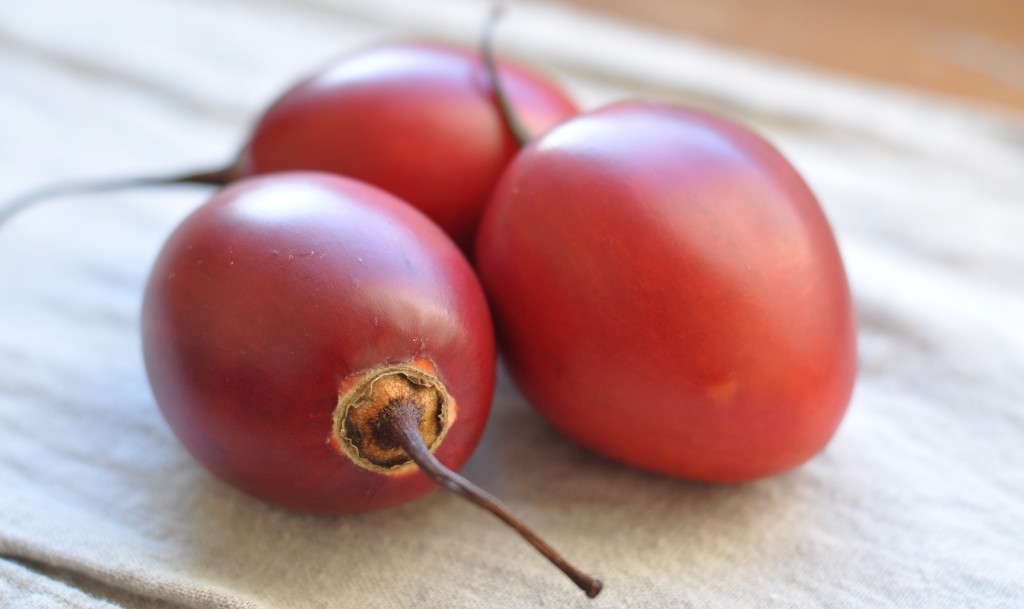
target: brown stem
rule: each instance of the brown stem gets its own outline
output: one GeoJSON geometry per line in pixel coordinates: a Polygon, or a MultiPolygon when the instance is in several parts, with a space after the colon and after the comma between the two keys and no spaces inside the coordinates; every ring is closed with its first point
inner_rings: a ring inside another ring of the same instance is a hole
{"type": "Polygon", "coordinates": [[[494,29],[496,24],[503,14],[505,9],[504,5],[499,2],[492,5],[485,19],[481,34],[481,40],[480,45],[487,73],[492,83],[503,119],[521,147],[525,147],[532,139],[532,135],[522,122],[512,106],[499,74],[493,48],[494,29]]]}
{"type": "Polygon", "coordinates": [[[381,419],[387,423],[398,442],[421,470],[436,482],[450,491],[468,500],[497,517],[517,532],[538,551],[572,580],[590,598],[594,598],[601,592],[603,585],[601,581],[586,574],[571,564],[524,523],[509,512],[508,508],[494,497],[445,466],[431,453],[421,437],[419,427],[420,415],[415,406],[407,401],[398,401],[388,406],[381,419]]]}
{"type": "Polygon", "coordinates": [[[9,202],[0,209],[0,226],[19,212],[43,200],[67,195],[107,190],[114,190],[148,186],[184,184],[198,184],[222,186],[237,178],[237,169],[233,165],[220,169],[197,172],[177,176],[125,178],[60,184],[43,188],[23,195],[9,202]]]}

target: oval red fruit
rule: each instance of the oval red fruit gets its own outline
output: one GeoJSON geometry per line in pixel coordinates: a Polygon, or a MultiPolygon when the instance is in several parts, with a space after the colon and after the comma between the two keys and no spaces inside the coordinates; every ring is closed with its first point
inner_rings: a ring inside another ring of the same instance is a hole
{"type": "MultiPolygon", "coordinates": [[[[520,146],[503,122],[491,82],[480,54],[475,50],[438,43],[395,43],[373,47],[348,55],[293,87],[272,105],[260,119],[242,153],[238,170],[244,175],[290,170],[318,170],[348,176],[379,186],[421,210],[443,228],[464,249],[470,252],[481,212],[497,179],[520,146]]],[[[530,133],[539,134],[577,112],[573,102],[556,86],[531,70],[502,61],[498,69],[506,94],[530,133]]]]}
{"type": "Polygon", "coordinates": [[[493,392],[495,353],[492,325],[482,290],[466,260],[452,241],[422,214],[379,189],[346,178],[305,172],[253,178],[233,183],[192,214],[174,231],[157,259],[146,290],[142,319],[145,362],[156,400],[177,436],[203,465],[230,484],[274,504],[302,511],[333,513],[373,510],[408,501],[435,487],[418,469],[382,458],[375,470],[352,456],[358,437],[358,420],[346,429],[345,410],[402,391],[437,411],[423,415],[424,437],[442,463],[457,469],[468,459],[482,432],[493,392]]]}
{"type": "Polygon", "coordinates": [[[657,472],[710,481],[744,481],[778,473],[798,465],[822,449],[840,424],[851,394],[856,365],[855,319],[846,275],[831,229],[815,197],[791,165],[763,139],[727,120],[699,112],[653,103],[621,103],[568,121],[526,147],[499,183],[482,221],[477,244],[477,266],[491,301],[508,367],[527,397],[553,426],[577,442],[612,459],[657,472]]]}

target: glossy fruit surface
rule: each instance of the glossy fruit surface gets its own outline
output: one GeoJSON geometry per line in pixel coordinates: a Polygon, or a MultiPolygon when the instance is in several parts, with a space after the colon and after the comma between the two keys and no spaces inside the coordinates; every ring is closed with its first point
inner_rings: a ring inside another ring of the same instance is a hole
{"type": "MultiPolygon", "coordinates": [[[[499,175],[520,147],[504,124],[485,65],[476,50],[438,43],[396,43],[373,47],[348,55],[296,85],[275,102],[257,123],[236,169],[244,176],[286,170],[318,170],[348,176],[374,184],[412,204],[434,220],[467,251],[471,250],[479,215],[499,175]]],[[[577,112],[573,103],[558,87],[535,73],[510,63],[500,62],[499,73],[508,98],[530,133],[539,134],[577,112]]]]}
{"type": "Polygon", "coordinates": [[[743,127],[708,114],[660,104],[636,102],[618,104],[569,120],[526,147],[500,182],[482,220],[477,246],[477,267],[490,298],[508,366],[523,392],[553,426],[578,443],[610,458],[653,471],[707,481],[745,481],[786,471],[819,452],[833,435],[848,405],[856,369],[855,323],[850,291],[834,237],[818,202],[799,175],[773,147],[743,127]]]}
{"type": "Polygon", "coordinates": [[[491,321],[479,282],[455,244],[422,214],[383,191],[347,178],[311,173],[293,173],[246,179],[230,185],[186,219],[171,236],[156,261],[145,294],[142,325],[146,367],[157,402],[177,436],[203,465],[230,484],[272,503],[296,510],[331,513],[373,510],[408,501],[435,488],[415,467],[384,474],[359,465],[338,446],[336,413],[351,388],[365,380],[369,371],[400,368],[404,379],[434,378],[450,392],[445,431],[434,453],[447,467],[458,468],[466,461],[482,433],[493,391],[495,355],[491,321]]]}

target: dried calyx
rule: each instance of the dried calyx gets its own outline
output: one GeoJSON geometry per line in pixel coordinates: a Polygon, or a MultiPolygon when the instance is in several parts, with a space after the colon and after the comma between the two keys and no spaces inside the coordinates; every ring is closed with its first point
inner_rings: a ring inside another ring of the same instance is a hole
{"type": "Polygon", "coordinates": [[[429,450],[435,450],[441,443],[451,424],[453,399],[437,378],[410,365],[392,365],[375,369],[354,387],[341,395],[334,416],[334,433],[338,446],[358,465],[367,469],[387,474],[397,473],[412,467],[413,461],[402,446],[392,421],[396,408],[408,409],[419,437],[429,450]]]}

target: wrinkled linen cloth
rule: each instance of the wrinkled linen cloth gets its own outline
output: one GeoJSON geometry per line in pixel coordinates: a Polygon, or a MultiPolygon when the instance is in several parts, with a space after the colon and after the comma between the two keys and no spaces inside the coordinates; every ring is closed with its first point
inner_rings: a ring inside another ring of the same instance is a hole
{"type": "MultiPolygon", "coordinates": [[[[0,608],[211,608],[594,607],[1024,607],[1024,126],[1021,116],[817,73],[627,26],[555,5],[523,4],[514,6],[497,34],[499,51],[549,69],[588,109],[622,97],[649,96],[710,109],[755,127],[785,152],[816,190],[836,232],[850,275],[860,323],[860,373],[847,418],[826,451],[792,473],[742,486],[703,485],[640,472],[605,461],[559,438],[534,412],[503,374],[486,435],[464,472],[500,497],[574,561],[605,580],[606,592],[590,602],[523,542],[488,516],[444,492],[380,513],[332,518],[307,516],[275,509],[223,485],[192,460],[161,418],[144,376],[138,329],[141,295],[149,267],[171,228],[210,193],[200,186],[75,195],[39,205],[0,227],[0,608]]],[[[47,183],[80,178],[162,174],[225,163],[242,143],[249,122],[288,84],[339,53],[371,42],[413,35],[474,43],[485,6],[477,2],[394,0],[264,0],[260,2],[182,2],[178,0],[37,0],[0,2],[0,202],[47,183]]]]}

